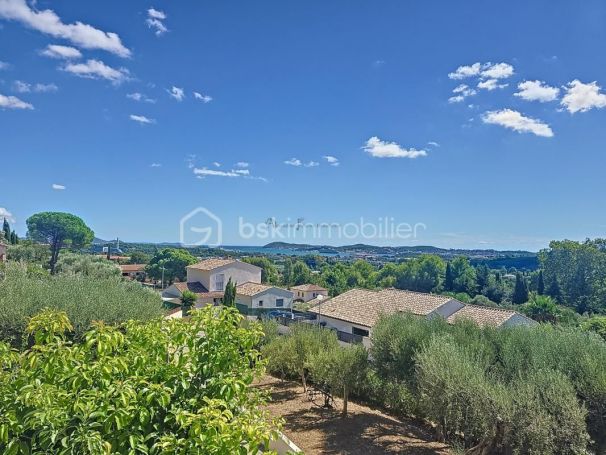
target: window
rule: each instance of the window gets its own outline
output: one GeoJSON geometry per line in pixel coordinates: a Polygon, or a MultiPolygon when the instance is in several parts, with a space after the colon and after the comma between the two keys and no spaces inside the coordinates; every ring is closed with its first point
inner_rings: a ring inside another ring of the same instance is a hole
{"type": "Polygon", "coordinates": [[[276,307],[283,307],[284,305],[284,299],[276,299],[276,307]]]}
{"type": "Polygon", "coordinates": [[[261,307],[263,306],[263,300],[259,300],[258,302],[258,306],[261,307]]]}
{"type": "Polygon", "coordinates": [[[361,329],[356,327],[352,327],[352,332],[354,335],[358,335],[366,337],[370,336],[369,335],[369,331],[364,329],[361,329]]]}
{"type": "Polygon", "coordinates": [[[215,277],[215,290],[219,291],[223,291],[224,289],[224,274],[216,274],[215,277]]]}

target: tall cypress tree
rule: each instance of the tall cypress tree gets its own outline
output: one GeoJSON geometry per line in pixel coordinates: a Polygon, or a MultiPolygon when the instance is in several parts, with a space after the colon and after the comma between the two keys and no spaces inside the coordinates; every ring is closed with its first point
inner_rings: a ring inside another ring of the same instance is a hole
{"type": "Polygon", "coordinates": [[[3,228],[4,238],[5,238],[7,242],[9,242],[11,237],[11,231],[10,226],[7,219],[5,217],[3,223],[3,228]]]}
{"type": "Polygon", "coordinates": [[[522,304],[528,301],[528,290],[525,278],[518,272],[516,275],[516,281],[514,291],[512,297],[512,303],[517,304],[522,304]]]}
{"type": "Polygon", "coordinates": [[[454,277],[451,266],[450,262],[447,262],[446,271],[445,270],[444,289],[446,291],[452,291],[454,287],[454,277]]]}
{"type": "Polygon", "coordinates": [[[537,285],[537,294],[540,295],[544,295],[545,291],[545,286],[544,282],[543,271],[541,270],[539,270],[537,285]]]}
{"type": "Polygon", "coordinates": [[[230,277],[225,288],[223,300],[223,305],[228,306],[235,307],[236,299],[236,284],[232,282],[230,277]]]}

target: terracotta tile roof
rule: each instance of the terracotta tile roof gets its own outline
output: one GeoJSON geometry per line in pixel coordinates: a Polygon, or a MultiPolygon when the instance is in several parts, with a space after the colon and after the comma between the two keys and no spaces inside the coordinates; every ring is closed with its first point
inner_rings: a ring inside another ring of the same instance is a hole
{"type": "Polygon", "coordinates": [[[408,312],[419,315],[426,316],[448,302],[454,299],[450,297],[393,289],[386,289],[377,291],[361,289],[353,289],[338,296],[325,300],[309,310],[309,311],[371,328],[383,314],[393,314],[399,312],[408,312]]]}
{"type": "Polygon", "coordinates": [[[199,282],[177,282],[173,284],[181,293],[186,290],[193,292],[199,296],[197,297],[218,298],[222,298],[225,292],[219,291],[209,291],[199,282]]]}
{"type": "Polygon", "coordinates": [[[499,327],[509,320],[513,316],[517,314],[527,319],[531,324],[535,324],[532,320],[527,318],[512,310],[481,306],[468,304],[463,307],[448,317],[446,322],[453,323],[459,320],[467,319],[472,321],[481,326],[486,326],[490,325],[495,327],[499,327]]]}
{"type": "Polygon", "coordinates": [[[187,268],[191,268],[200,270],[209,271],[238,261],[234,259],[218,258],[210,258],[212,259],[207,259],[197,263],[187,266],[187,268]]]}
{"type": "Polygon", "coordinates": [[[249,296],[253,296],[265,291],[273,288],[275,286],[270,286],[258,283],[248,282],[236,286],[237,294],[242,295],[249,296]]]}
{"type": "Polygon", "coordinates": [[[291,287],[291,290],[296,291],[301,291],[305,292],[314,291],[323,291],[327,292],[327,289],[317,285],[313,284],[304,284],[300,285],[291,287]]]}
{"type": "Polygon", "coordinates": [[[146,266],[145,264],[123,264],[125,265],[120,265],[121,270],[123,273],[130,272],[135,272],[144,271],[144,270],[146,266]]]}

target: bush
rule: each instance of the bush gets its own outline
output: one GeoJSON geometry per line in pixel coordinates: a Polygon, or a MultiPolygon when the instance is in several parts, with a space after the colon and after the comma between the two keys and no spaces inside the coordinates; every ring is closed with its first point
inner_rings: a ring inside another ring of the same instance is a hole
{"type": "Polygon", "coordinates": [[[160,316],[163,312],[161,299],[157,293],[134,282],[125,282],[120,278],[105,278],[85,277],[77,275],[69,276],[32,276],[25,265],[8,262],[6,269],[6,276],[0,283],[0,339],[9,342],[18,347],[22,341],[27,319],[46,307],[58,309],[66,312],[74,327],[73,335],[78,339],[82,336],[83,332],[89,328],[92,321],[103,321],[109,324],[120,323],[130,319],[147,320],[160,316]]]}
{"type": "Polygon", "coordinates": [[[116,278],[121,276],[121,268],[115,263],[110,261],[103,257],[65,252],[60,257],[56,264],[55,273],[72,276],[77,275],[88,277],[101,278],[116,278]]]}
{"type": "Polygon", "coordinates": [[[7,344],[0,342],[0,452],[7,454],[131,454],[138,453],[169,454],[202,453],[206,454],[255,453],[272,438],[276,424],[263,409],[264,399],[260,392],[250,386],[254,378],[262,373],[263,365],[257,361],[259,353],[253,349],[260,336],[259,328],[247,329],[238,328],[241,317],[235,310],[210,308],[193,312],[191,320],[168,320],[161,318],[146,322],[129,321],[117,329],[98,322],[84,334],[82,343],[71,343],[66,335],[73,329],[66,313],[46,309],[28,322],[28,334],[36,340],[33,348],[20,352],[11,350],[7,344]]]}

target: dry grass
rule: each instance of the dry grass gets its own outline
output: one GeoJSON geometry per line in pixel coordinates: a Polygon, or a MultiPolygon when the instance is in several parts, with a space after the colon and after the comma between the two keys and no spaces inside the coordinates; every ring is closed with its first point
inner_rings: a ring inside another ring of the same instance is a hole
{"type": "Polygon", "coordinates": [[[441,455],[452,454],[447,445],[432,441],[432,431],[416,421],[400,420],[374,409],[349,401],[349,415],[345,420],[340,416],[341,400],[335,399],[335,409],[325,409],[310,402],[299,384],[267,376],[256,385],[271,393],[272,400],[267,407],[273,415],[282,417],[285,421],[284,433],[308,455],[321,454],[371,455],[378,454],[441,455]]]}

